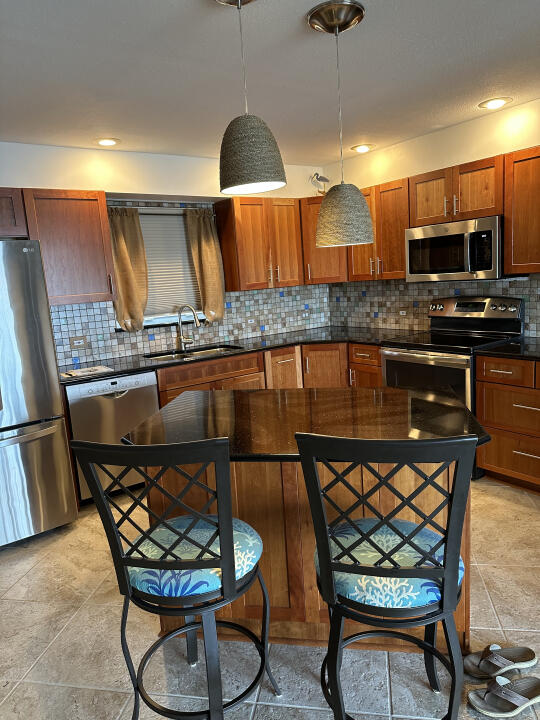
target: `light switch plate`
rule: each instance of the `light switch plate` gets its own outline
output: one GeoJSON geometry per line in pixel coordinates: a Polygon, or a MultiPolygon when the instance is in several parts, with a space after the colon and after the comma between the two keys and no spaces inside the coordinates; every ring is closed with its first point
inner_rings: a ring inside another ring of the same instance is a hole
{"type": "Polygon", "coordinates": [[[88,347],[88,340],[86,336],[75,336],[70,338],[70,345],[71,349],[83,349],[88,347]]]}

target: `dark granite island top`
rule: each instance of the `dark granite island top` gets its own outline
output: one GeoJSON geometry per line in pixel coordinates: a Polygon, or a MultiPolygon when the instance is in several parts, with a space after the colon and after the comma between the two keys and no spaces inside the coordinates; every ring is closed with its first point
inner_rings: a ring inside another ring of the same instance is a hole
{"type": "Polygon", "coordinates": [[[135,444],[159,444],[192,441],[229,436],[231,461],[294,462],[299,460],[295,438],[296,431],[366,439],[418,439],[477,435],[481,444],[490,438],[476,419],[458,400],[433,394],[387,387],[374,389],[360,388],[195,391],[185,392],[130,432],[126,439],[135,444]]]}

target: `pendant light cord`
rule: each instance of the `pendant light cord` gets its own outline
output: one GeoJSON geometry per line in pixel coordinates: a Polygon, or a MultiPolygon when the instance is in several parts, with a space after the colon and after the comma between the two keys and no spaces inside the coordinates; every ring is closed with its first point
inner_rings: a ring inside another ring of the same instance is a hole
{"type": "Polygon", "coordinates": [[[238,7],[238,14],[240,37],[241,56],[242,64],[244,87],[245,113],[247,116],[248,112],[247,80],[246,71],[245,53],[243,37],[242,18],[241,10],[242,8],[242,0],[238,0],[237,9],[238,7]]]}
{"type": "Polygon", "coordinates": [[[338,119],[339,133],[340,153],[341,175],[341,183],[344,183],[343,147],[343,133],[342,110],[341,84],[340,73],[339,39],[339,31],[337,26],[335,30],[336,50],[337,82],[338,96],[338,119]]]}

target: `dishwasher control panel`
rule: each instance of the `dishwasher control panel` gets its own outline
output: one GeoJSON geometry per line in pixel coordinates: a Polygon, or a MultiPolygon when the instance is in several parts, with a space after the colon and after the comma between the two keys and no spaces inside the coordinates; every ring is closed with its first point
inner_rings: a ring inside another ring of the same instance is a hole
{"type": "Polygon", "coordinates": [[[157,381],[155,371],[126,376],[122,376],[80,383],[67,386],[66,391],[68,398],[70,402],[85,397],[117,393],[150,386],[157,385],[157,381]]]}

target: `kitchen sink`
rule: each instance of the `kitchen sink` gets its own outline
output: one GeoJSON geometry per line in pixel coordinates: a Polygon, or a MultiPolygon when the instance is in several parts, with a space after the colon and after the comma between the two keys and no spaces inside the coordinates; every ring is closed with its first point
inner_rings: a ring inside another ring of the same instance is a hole
{"type": "Polygon", "coordinates": [[[163,360],[177,360],[180,362],[185,362],[203,357],[213,357],[226,354],[232,350],[241,350],[243,346],[227,344],[228,345],[217,345],[203,346],[199,348],[188,349],[185,351],[174,350],[170,351],[150,353],[144,355],[145,358],[158,361],[163,360]]]}

